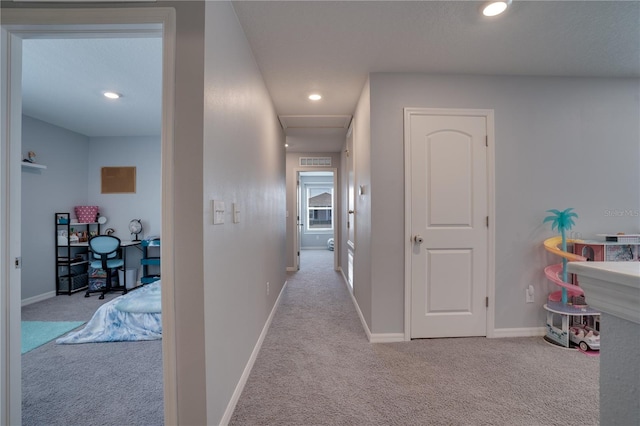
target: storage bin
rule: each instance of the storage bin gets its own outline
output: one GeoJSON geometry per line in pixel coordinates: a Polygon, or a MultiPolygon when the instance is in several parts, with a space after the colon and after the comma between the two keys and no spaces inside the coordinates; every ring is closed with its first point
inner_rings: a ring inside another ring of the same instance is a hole
{"type": "MultiPolygon", "coordinates": [[[[129,289],[136,287],[137,283],[137,268],[126,268],[126,288],[129,289]]],[[[122,269],[118,269],[118,281],[124,285],[125,281],[125,273],[122,269]]]]}
{"type": "Polygon", "coordinates": [[[73,291],[87,286],[88,278],[86,272],[81,274],[74,275],[68,276],[61,276],[59,279],[59,287],[58,291],[65,291],[63,292],[73,291]],[[69,285],[70,280],[71,282],[71,289],[69,285]]]}
{"type": "Polygon", "coordinates": [[[97,216],[99,208],[98,206],[75,206],[75,212],[79,222],[82,223],[95,223],[97,219],[97,216]]]}
{"type": "MultiPolygon", "coordinates": [[[[90,268],[89,273],[88,286],[89,284],[89,291],[97,291],[102,289],[106,287],[106,271],[100,268],[90,268]]],[[[118,274],[117,269],[111,269],[111,283],[112,287],[118,286],[118,274]]]]}

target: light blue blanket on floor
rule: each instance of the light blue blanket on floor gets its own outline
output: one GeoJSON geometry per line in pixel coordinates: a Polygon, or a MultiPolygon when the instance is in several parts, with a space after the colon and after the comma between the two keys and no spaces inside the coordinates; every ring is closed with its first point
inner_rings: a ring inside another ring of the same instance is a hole
{"type": "Polygon", "coordinates": [[[83,329],[72,332],[56,340],[57,344],[69,344],[99,342],[130,341],[153,340],[161,339],[162,335],[161,312],[161,299],[160,280],[152,283],[111,300],[100,307],[94,314],[92,318],[83,329]]]}

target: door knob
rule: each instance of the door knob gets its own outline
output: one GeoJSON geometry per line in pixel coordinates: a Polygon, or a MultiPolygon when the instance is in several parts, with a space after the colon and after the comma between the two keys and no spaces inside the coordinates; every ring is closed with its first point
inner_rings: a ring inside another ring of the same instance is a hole
{"type": "Polygon", "coordinates": [[[414,238],[415,243],[420,244],[424,243],[422,242],[424,241],[422,236],[418,235],[417,234],[414,238]]]}

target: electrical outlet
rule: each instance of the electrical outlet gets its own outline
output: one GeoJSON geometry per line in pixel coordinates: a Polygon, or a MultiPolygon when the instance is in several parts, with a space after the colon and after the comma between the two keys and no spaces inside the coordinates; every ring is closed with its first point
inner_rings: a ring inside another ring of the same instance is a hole
{"type": "Polygon", "coordinates": [[[528,285],[530,286],[526,289],[525,290],[525,297],[526,303],[534,303],[534,288],[532,285],[528,285]]]}
{"type": "Polygon", "coordinates": [[[270,289],[270,284],[268,281],[266,285],[267,295],[269,295],[270,289]]]}

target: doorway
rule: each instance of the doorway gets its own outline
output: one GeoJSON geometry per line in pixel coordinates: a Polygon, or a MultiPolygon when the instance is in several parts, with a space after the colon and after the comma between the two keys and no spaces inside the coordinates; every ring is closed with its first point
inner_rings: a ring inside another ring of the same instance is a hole
{"type": "Polygon", "coordinates": [[[144,9],[69,9],[63,10],[13,9],[3,10],[2,23],[1,70],[2,100],[0,158],[3,172],[0,176],[0,241],[2,241],[0,271],[0,303],[5,314],[0,329],[0,358],[2,373],[0,391],[3,396],[0,412],[0,424],[21,424],[21,362],[20,358],[21,258],[20,230],[21,226],[21,136],[22,95],[20,87],[22,40],[31,38],[84,37],[140,35],[145,33],[159,35],[163,38],[162,83],[162,186],[165,190],[162,199],[162,236],[169,244],[163,244],[162,254],[163,260],[163,292],[162,301],[164,338],[162,342],[164,379],[165,423],[175,423],[177,399],[175,389],[175,351],[173,299],[174,295],[174,280],[172,267],[174,254],[167,247],[172,247],[172,187],[173,177],[171,169],[173,148],[173,116],[175,12],[167,8],[144,9]]]}
{"type": "Polygon", "coordinates": [[[297,221],[294,252],[296,257],[295,262],[298,270],[305,268],[301,256],[301,251],[318,250],[333,252],[334,270],[337,264],[337,252],[336,233],[337,227],[336,208],[337,192],[336,169],[324,169],[315,171],[296,171],[296,177],[297,221]]]}
{"type": "Polygon", "coordinates": [[[442,110],[407,108],[405,112],[405,152],[406,230],[407,236],[405,288],[407,292],[405,326],[405,338],[486,336],[492,327],[493,289],[493,223],[493,166],[493,112],[486,110],[442,110]]]}

